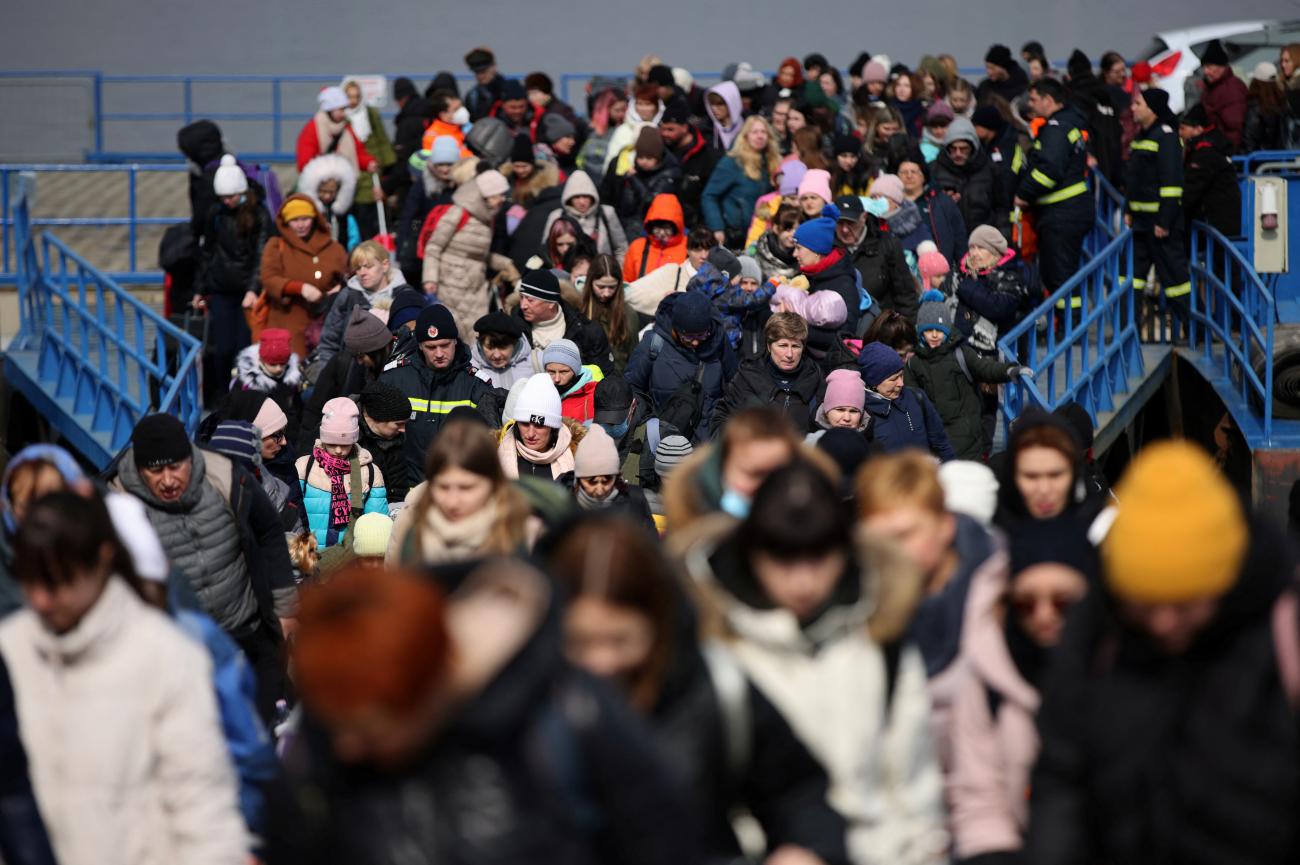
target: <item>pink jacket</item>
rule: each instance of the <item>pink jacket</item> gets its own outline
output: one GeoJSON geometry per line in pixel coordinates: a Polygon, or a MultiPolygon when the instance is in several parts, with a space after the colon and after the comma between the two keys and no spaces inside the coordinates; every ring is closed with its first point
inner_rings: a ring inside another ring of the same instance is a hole
{"type": "Polygon", "coordinates": [[[799,288],[787,285],[778,285],[770,302],[770,306],[773,312],[778,310],[782,302],[786,303],[812,326],[827,328],[835,328],[843,325],[847,318],[847,307],[842,297],[836,291],[821,291],[811,294],[799,288]]]}
{"type": "Polygon", "coordinates": [[[1039,694],[1020,674],[1011,657],[1003,635],[1002,598],[1006,588],[1005,573],[985,567],[975,574],[969,597],[962,640],[963,680],[956,685],[950,720],[953,766],[947,778],[955,856],[958,860],[987,852],[1020,850],[1027,821],[1029,776],[1040,746],[1034,720],[1039,703],[1039,694]],[[999,696],[996,720],[990,707],[989,690],[999,696]]]}

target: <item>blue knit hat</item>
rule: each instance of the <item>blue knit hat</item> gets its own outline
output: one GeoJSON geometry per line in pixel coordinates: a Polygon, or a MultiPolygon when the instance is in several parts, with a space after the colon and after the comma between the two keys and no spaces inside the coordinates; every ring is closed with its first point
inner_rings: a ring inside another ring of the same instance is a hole
{"type": "Polygon", "coordinates": [[[680,333],[691,334],[703,333],[711,329],[713,318],[713,306],[709,298],[699,291],[690,290],[669,297],[676,297],[671,312],[671,321],[673,329],[680,333]]]}
{"type": "Polygon", "coordinates": [[[952,316],[944,295],[936,289],[928,289],[920,295],[917,317],[917,332],[920,337],[928,330],[939,330],[947,336],[951,335],[952,316]]]}
{"type": "Polygon", "coordinates": [[[206,444],[207,449],[224,455],[246,467],[259,465],[261,460],[261,436],[252,424],[236,420],[227,420],[218,424],[211,438],[206,444]]]}
{"type": "Polygon", "coordinates": [[[883,381],[903,370],[903,363],[896,350],[880,342],[872,342],[863,346],[858,358],[858,364],[861,375],[867,387],[874,389],[883,381]]]}
{"type": "Polygon", "coordinates": [[[822,209],[820,217],[805,222],[796,229],[794,237],[796,243],[822,256],[829,254],[833,248],[835,237],[835,227],[840,215],[839,210],[832,204],[827,204],[822,209]]]}

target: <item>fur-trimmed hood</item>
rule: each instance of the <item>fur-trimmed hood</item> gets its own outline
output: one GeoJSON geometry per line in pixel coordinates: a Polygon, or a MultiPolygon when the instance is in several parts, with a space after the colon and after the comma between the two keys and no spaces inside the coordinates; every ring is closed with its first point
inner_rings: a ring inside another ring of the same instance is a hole
{"type": "Polygon", "coordinates": [[[802,650],[837,639],[862,628],[875,643],[881,646],[902,639],[924,594],[924,576],[894,543],[858,530],[854,540],[853,561],[845,578],[859,581],[854,601],[834,604],[811,625],[803,629],[789,612],[775,607],[763,608],[741,598],[738,588],[752,579],[744,553],[735,543],[736,521],[722,514],[702,519],[679,555],[701,615],[701,635],[726,641],[744,640],[764,644],[778,650],[802,650]]]}
{"type": "Polygon", "coordinates": [[[340,190],[330,209],[337,216],[345,216],[350,210],[354,200],[357,183],[357,174],[355,169],[347,159],[336,154],[324,154],[316,157],[306,164],[299,175],[296,190],[311,197],[319,209],[323,209],[318,197],[318,188],[325,179],[335,178],[340,181],[340,190]]]}

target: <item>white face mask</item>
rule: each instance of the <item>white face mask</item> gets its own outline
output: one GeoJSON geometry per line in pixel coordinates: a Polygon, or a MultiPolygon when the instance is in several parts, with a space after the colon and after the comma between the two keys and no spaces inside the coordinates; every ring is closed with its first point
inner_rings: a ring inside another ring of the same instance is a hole
{"type": "Polygon", "coordinates": [[[462,105],[453,113],[452,122],[459,126],[464,126],[470,122],[470,116],[467,108],[462,105]]]}

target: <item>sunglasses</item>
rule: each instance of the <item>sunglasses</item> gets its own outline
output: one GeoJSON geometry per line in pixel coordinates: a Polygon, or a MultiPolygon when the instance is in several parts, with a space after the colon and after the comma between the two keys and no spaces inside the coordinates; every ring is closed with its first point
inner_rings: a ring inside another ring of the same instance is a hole
{"type": "Polygon", "coordinates": [[[702,342],[707,340],[712,334],[712,330],[698,333],[685,333],[679,332],[678,335],[683,341],[694,342],[702,342]]]}
{"type": "Polygon", "coordinates": [[[1050,595],[1038,595],[1008,596],[1008,603],[1018,616],[1022,618],[1027,618],[1033,615],[1040,604],[1049,604],[1058,615],[1064,615],[1076,601],[1074,597],[1062,594],[1052,594],[1050,595]]]}

